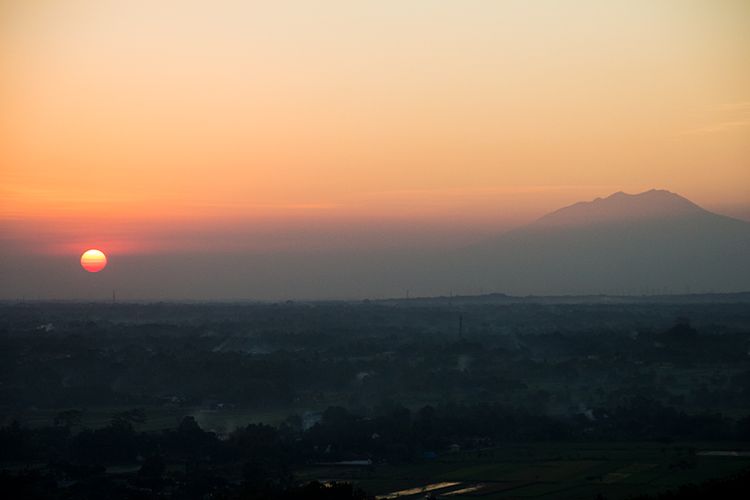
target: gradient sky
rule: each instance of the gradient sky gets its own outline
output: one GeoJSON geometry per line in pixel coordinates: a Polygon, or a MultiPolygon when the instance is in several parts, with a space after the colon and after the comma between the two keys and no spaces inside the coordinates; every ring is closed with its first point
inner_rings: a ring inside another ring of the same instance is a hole
{"type": "Polygon", "coordinates": [[[560,206],[621,190],[670,189],[718,212],[750,219],[750,3],[744,0],[508,1],[319,1],[300,2],[112,0],[7,0],[0,2],[0,224],[7,251],[78,256],[87,247],[98,246],[113,254],[134,254],[373,246],[433,246],[480,237],[530,220],[560,206]]]}

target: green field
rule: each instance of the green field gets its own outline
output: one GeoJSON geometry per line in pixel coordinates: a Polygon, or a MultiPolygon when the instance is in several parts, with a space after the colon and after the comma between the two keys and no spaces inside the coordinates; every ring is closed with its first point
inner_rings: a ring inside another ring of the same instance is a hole
{"type": "Polygon", "coordinates": [[[301,478],[352,481],[369,493],[385,498],[417,498],[429,493],[439,497],[452,498],[470,497],[493,498],[593,499],[600,493],[610,499],[624,499],[640,493],[654,493],[690,483],[696,483],[733,474],[750,466],[750,457],[721,457],[696,455],[702,450],[750,449],[750,444],[734,445],[707,443],[660,444],[656,443],[571,443],[559,444],[511,445],[506,447],[448,454],[433,460],[407,465],[375,465],[368,467],[313,467],[300,472],[301,478]]]}

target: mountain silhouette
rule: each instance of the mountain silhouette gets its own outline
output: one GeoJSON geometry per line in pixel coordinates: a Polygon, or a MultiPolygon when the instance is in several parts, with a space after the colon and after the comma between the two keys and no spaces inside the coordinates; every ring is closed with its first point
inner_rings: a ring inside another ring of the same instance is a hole
{"type": "Polygon", "coordinates": [[[608,197],[574,204],[546,215],[532,223],[466,249],[459,257],[467,280],[483,288],[518,293],[676,293],[712,291],[738,291],[750,289],[750,223],[709,212],[682,196],[663,190],[652,190],[634,195],[618,192],[608,197]]]}
{"type": "Polygon", "coordinates": [[[606,198],[598,198],[589,202],[580,202],[570,206],[562,208],[544,216],[533,224],[540,226],[576,226],[600,223],[613,223],[625,221],[644,221],[694,215],[701,213],[710,213],[687,199],[669,191],[653,189],[649,191],[633,195],[622,192],[617,192],[606,198]]]}

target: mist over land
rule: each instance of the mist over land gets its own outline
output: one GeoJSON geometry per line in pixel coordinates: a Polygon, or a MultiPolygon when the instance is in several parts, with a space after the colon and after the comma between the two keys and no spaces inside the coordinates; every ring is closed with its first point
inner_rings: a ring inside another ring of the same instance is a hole
{"type": "Polygon", "coordinates": [[[699,498],[721,491],[730,497],[746,484],[750,445],[750,365],[750,293],[621,297],[516,297],[497,295],[331,302],[183,303],[0,302],[0,485],[21,497],[97,499],[102,497],[194,499],[197,495],[228,495],[232,498],[369,498],[394,494],[417,499],[427,486],[449,499],[466,490],[504,499],[507,491],[547,499],[654,499],[654,495],[681,487],[699,498]]]}
{"type": "Polygon", "coordinates": [[[1,295],[5,299],[109,299],[113,290],[124,300],[222,300],[353,299],[487,293],[494,292],[518,295],[607,294],[658,294],[704,292],[736,292],[750,290],[750,268],[747,264],[747,253],[750,248],[750,223],[712,213],[680,196],[665,190],[653,190],[634,195],[621,193],[562,208],[527,225],[472,244],[458,242],[445,248],[400,248],[396,239],[389,248],[299,250],[181,253],[146,255],[111,255],[112,265],[98,276],[88,276],[71,263],[71,256],[7,255],[3,262],[1,295]]]}

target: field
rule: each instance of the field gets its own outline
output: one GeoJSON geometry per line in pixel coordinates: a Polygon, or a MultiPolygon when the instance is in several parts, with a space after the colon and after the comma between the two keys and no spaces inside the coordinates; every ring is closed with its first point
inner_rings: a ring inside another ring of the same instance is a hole
{"type": "MultiPolygon", "coordinates": [[[[652,493],[728,475],[750,467],[750,456],[699,456],[700,451],[727,449],[726,444],[698,443],[665,444],[653,443],[571,443],[554,444],[515,445],[477,451],[453,453],[420,463],[400,466],[376,464],[368,467],[321,467],[302,470],[301,476],[327,481],[336,480],[353,481],[366,491],[382,499],[395,498],[422,497],[427,494],[448,498],[471,497],[491,498],[594,499],[599,493],[609,499],[625,499],[637,494],[652,493]]],[[[748,443],[732,449],[750,449],[748,443]]]]}

